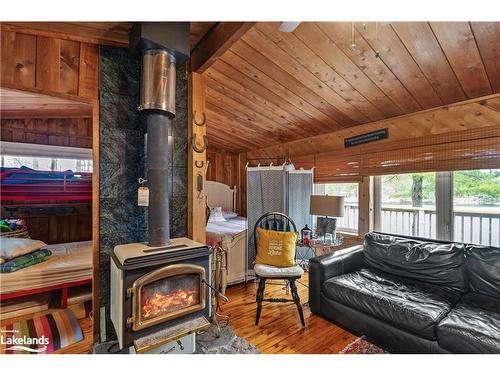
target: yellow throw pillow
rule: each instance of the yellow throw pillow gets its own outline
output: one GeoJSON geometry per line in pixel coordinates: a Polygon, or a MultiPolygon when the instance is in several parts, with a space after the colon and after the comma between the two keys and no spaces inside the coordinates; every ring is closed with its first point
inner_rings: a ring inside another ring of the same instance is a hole
{"type": "Polygon", "coordinates": [[[297,238],[297,233],[293,232],[283,232],[261,229],[263,228],[257,228],[258,243],[257,254],[255,262],[261,264],[265,264],[280,267],[288,267],[296,265],[294,257],[297,238]]]}

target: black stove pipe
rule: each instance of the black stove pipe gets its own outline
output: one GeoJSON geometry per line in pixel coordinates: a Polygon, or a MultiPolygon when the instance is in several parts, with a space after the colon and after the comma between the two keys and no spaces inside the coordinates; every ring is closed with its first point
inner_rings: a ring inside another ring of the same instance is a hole
{"type": "Polygon", "coordinates": [[[175,116],[176,63],[183,63],[189,55],[189,33],[190,27],[188,22],[146,22],[134,24],[130,37],[130,45],[132,53],[136,55],[140,54],[142,59],[141,88],[141,95],[139,109],[145,116],[147,127],[146,164],[146,177],[149,190],[148,225],[148,246],[157,247],[170,245],[169,211],[169,187],[168,176],[169,158],[168,135],[172,120],[175,116]]]}
{"type": "Polygon", "coordinates": [[[147,133],[147,182],[150,192],[149,197],[148,220],[149,246],[164,246],[170,244],[169,221],[169,194],[168,171],[169,159],[168,136],[171,119],[166,115],[162,113],[146,113],[147,133]]]}

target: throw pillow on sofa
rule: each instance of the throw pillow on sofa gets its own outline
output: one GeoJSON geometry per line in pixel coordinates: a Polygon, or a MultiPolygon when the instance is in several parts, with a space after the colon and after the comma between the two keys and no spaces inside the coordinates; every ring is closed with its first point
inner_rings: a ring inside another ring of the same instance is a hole
{"type": "Polygon", "coordinates": [[[456,243],[443,243],[432,241],[423,241],[373,232],[365,236],[364,248],[365,260],[369,266],[390,274],[413,279],[417,281],[449,287],[462,292],[467,291],[464,251],[465,245],[456,243]]]}
{"type": "Polygon", "coordinates": [[[261,229],[263,228],[257,228],[258,243],[257,252],[255,263],[261,264],[265,264],[278,267],[290,267],[296,265],[294,257],[295,255],[295,249],[297,238],[297,233],[293,232],[283,232],[261,229]]]}

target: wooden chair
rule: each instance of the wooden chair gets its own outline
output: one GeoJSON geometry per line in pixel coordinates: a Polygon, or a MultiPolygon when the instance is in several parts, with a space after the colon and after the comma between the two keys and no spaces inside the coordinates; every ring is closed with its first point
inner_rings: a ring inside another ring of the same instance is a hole
{"type": "MultiPolygon", "coordinates": [[[[302,268],[298,265],[291,267],[277,267],[258,263],[254,265],[254,270],[259,282],[256,298],[257,307],[255,324],[258,325],[261,313],[263,301],[281,303],[294,302],[297,308],[302,326],[305,326],[303,312],[295,281],[302,276],[304,272],[302,268]],[[264,299],[265,284],[267,279],[278,280],[285,280],[287,290],[289,285],[293,299],[277,298],[264,299]]],[[[258,243],[257,228],[276,231],[287,232],[297,232],[296,224],[287,215],[277,212],[270,212],[260,217],[257,221],[254,228],[254,238],[256,252],[258,247],[258,243]]],[[[296,256],[296,247],[295,251],[294,260],[296,256]]]]}

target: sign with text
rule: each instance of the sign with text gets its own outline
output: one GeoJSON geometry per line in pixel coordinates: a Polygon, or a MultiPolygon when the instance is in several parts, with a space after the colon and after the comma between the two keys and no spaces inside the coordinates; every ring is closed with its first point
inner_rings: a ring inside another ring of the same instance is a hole
{"type": "Polygon", "coordinates": [[[376,131],[344,139],[344,144],[346,148],[355,146],[384,139],[388,139],[388,129],[384,128],[376,131]]]}

